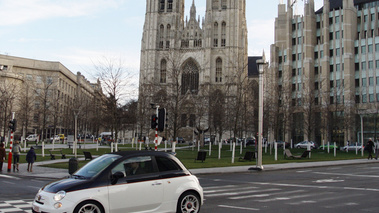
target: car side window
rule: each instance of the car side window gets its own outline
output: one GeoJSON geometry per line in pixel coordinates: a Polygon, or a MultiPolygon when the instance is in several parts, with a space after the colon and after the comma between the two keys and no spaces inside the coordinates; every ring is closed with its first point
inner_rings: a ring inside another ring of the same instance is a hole
{"type": "Polygon", "coordinates": [[[126,177],[134,175],[140,175],[154,172],[153,169],[152,158],[149,156],[142,156],[138,157],[135,157],[127,159],[121,162],[112,169],[112,174],[113,174],[119,171],[123,173],[126,177]]]}
{"type": "Polygon", "coordinates": [[[156,159],[157,165],[160,172],[171,171],[176,171],[181,170],[178,164],[172,160],[168,158],[162,157],[158,157],[157,155],[156,159]]]}

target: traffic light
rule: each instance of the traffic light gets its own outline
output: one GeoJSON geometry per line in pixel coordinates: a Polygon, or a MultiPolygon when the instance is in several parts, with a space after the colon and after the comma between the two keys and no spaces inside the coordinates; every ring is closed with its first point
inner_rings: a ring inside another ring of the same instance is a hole
{"type": "Polygon", "coordinates": [[[9,121],[9,129],[13,131],[13,132],[16,131],[16,119],[12,119],[14,120],[9,121]]]}
{"type": "Polygon", "coordinates": [[[153,113],[151,120],[151,129],[156,129],[157,123],[157,116],[154,114],[153,113]]]}
{"type": "Polygon", "coordinates": [[[159,109],[158,114],[158,130],[162,132],[164,130],[166,117],[166,112],[165,108],[161,108],[163,109],[159,109]]]}

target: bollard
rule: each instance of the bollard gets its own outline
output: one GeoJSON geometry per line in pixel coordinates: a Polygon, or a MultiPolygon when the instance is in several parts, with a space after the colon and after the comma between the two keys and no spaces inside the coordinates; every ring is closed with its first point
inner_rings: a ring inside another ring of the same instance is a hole
{"type": "Polygon", "coordinates": [[[236,143],[234,142],[233,141],[232,148],[232,158],[231,163],[233,164],[234,163],[235,153],[235,147],[236,143]]]}
{"type": "Polygon", "coordinates": [[[336,142],[334,142],[334,157],[336,157],[336,142]]]}
{"type": "Polygon", "coordinates": [[[71,158],[70,157],[69,164],[69,174],[72,175],[78,168],[78,162],[77,158],[73,158],[75,157],[71,158]]]}
{"type": "Polygon", "coordinates": [[[277,161],[277,144],[278,143],[274,142],[274,151],[275,161],[277,161]]]}
{"type": "Polygon", "coordinates": [[[176,141],[173,141],[172,144],[172,152],[175,153],[176,149],[176,141]]]}
{"type": "Polygon", "coordinates": [[[222,142],[219,142],[219,145],[218,150],[219,150],[218,155],[218,159],[221,159],[221,154],[222,142]]]}
{"type": "Polygon", "coordinates": [[[209,142],[209,156],[211,156],[211,142],[209,142]]]}
{"type": "Polygon", "coordinates": [[[44,141],[42,141],[42,157],[45,157],[44,146],[44,141]]]}
{"type": "Polygon", "coordinates": [[[330,142],[328,140],[327,147],[327,153],[330,153],[330,148],[329,145],[330,147],[330,142]]]}

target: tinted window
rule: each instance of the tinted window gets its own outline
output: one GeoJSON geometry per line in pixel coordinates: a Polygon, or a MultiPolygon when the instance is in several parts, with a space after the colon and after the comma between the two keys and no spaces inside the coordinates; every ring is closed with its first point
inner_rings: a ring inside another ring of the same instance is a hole
{"type": "Polygon", "coordinates": [[[180,167],[172,160],[167,158],[161,157],[156,157],[156,161],[158,166],[158,168],[160,172],[169,171],[180,170],[180,167]]]}

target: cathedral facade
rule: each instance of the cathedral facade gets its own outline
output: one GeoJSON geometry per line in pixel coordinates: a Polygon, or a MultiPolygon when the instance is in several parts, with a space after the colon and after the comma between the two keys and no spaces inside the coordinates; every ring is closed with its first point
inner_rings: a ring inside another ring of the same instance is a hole
{"type": "Polygon", "coordinates": [[[243,87],[246,83],[248,67],[247,42],[247,31],[245,9],[246,5],[245,0],[207,0],[205,17],[197,16],[195,0],[192,1],[189,17],[185,17],[185,0],[147,0],[145,20],[141,45],[140,77],[139,94],[140,114],[145,120],[140,123],[142,134],[146,134],[146,126],[153,112],[151,103],[166,108],[167,113],[166,132],[167,137],[189,136],[193,134],[193,130],[198,131],[207,131],[211,134],[223,133],[227,127],[223,120],[230,116],[235,117],[239,115],[235,107],[243,98],[243,87]]]}

